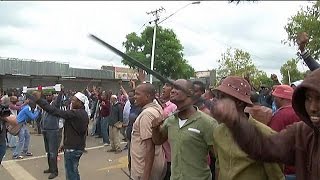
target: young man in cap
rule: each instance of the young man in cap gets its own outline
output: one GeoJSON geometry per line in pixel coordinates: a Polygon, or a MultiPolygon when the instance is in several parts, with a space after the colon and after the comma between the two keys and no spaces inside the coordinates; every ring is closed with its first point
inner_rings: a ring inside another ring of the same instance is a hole
{"type": "MultiPolygon", "coordinates": [[[[225,124],[220,124],[213,133],[214,141],[214,148],[216,156],[216,166],[218,179],[229,180],[267,179],[274,180],[284,180],[284,176],[282,172],[279,164],[273,163],[263,163],[250,159],[247,154],[242,151],[239,146],[235,143],[231,133],[225,124]]],[[[251,85],[243,78],[235,76],[230,76],[225,79],[222,82],[216,89],[218,102],[224,99],[228,99],[236,104],[235,108],[239,111],[238,116],[240,118],[256,127],[262,133],[266,135],[270,135],[274,133],[269,127],[255,120],[244,112],[245,107],[253,104],[250,99],[251,85]]],[[[219,123],[222,120],[217,119],[219,123]]]]}
{"type": "Polygon", "coordinates": [[[67,180],[79,180],[80,178],[78,167],[80,158],[84,152],[86,140],[87,131],[89,120],[88,114],[85,109],[85,105],[87,104],[87,97],[83,94],[79,92],[74,95],[71,99],[71,110],[61,110],[49,104],[46,100],[41,98],[41,92],[35,91],[33,95],[36,102],[41,108],[49,114],[60,117],[65,119],[64,130],[64,135],[63,146],[59,148],[64,151],[64,157],[66,177],[67,180]]]}
{"type": "Polygon", "coordinates": [[[302,121],[288,126],[283,130],[276,134],[269,136],[263,135],[256,127],[239,117],[239,112],[236,108],[236,104],[232,100],[228,99],[219,102],[215,107],[215,117],[224,122],[231,132],[234,138],[244,152],[245,151],[251,158],[261,161],[282,163],[290,165],[295,165],[296,169],[296,176],[298,180],[316,180],[320,179],[320,168],[319,163],[320,153],[319,149],[320,119],[320,69],[317,69],[304,79],[300,86],[293,92],[292,103],[293,108],[302,121]]]}
{"type": "Polygon", "coordinates": [[[293,90],[290,86],[286,85],[278,85],[272,94],[274,98],[275,104],[277,108],[277,110],[273,116],[272,116],[271,120],[268,124],[269,127],[278,132],[285,128],[287,126],[296,122],[300,121],[299,117],[297,116],[292,107],[292,100],[293,90]]]}
{"type": "Polygon", "coordinates": [[[179,112],[178,114],[172,115],[164,121],[164,117],[160,117],[153,120],[152,125],[153,126],[152,133],[152,139],[154,143],[159,145],[168,140],[171,147],[171,180],[212,180],[212,175],[208,163],[208,154],[211,149],[212,151],[213,139],[212,135],[215,127],[217,126],[217,122],[213,118],[199,110],[194,104],[197,100],[197,96],[195,96],[193,83],[190,80],[180,79],[173,82],[175,85],[170,94],[170,101],[176,105],[179,112]]]}
{"type": "MultiPolygon", "coordinates": [[[[269,127],[278,132],[282,131],[281,130],[286,128],[287,126],[300,121],[299,117],[297,116],[292,107],[292,102],[293,88],[287,85],[280,85],[276,87],[276,88],[272,93],[277,110],[273,116],[272,116],[271,120],[268,124],[269,127]]],[[[287,166],[286,164],[284,172],[286,176],[294,176],[295,172],[295,170],[294,166],[287,166]]]]}

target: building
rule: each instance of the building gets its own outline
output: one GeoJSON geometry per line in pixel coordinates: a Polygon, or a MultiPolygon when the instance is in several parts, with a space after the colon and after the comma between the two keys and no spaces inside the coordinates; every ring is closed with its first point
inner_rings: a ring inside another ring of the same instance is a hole
{"type": "Polygon", "coordinates": [[[202,81],[204,84],[205,82],[206,88],[209,88],[211,86],[215,86],[216,82],[216,70],[212,69],[214,70],[202,71],[197,71],[195,76],[197,76],[193,79],[191,80],[196,81],[194,80],[202,81]]]}
{"type": "Polygon", "coordinates": [[[119,87],[118,83],[119,79],[115,78],[115,72],[111,70],[88,69],[84,69],[74,68],[70,67],[68,63],[62,63],[50,61],[42,61],[31,60],[12,58],[8,58],[0,57],[0,87],[4,90],[14,88],[21,88],[24,86],[32,87],[43,86],[51,86],[57,84],[63,84],[66,89],[78,90],[82,90],[88,86],[96,85],[101,87],[104,89],[110,89],[114,92],[119,92],[119,87]]]}

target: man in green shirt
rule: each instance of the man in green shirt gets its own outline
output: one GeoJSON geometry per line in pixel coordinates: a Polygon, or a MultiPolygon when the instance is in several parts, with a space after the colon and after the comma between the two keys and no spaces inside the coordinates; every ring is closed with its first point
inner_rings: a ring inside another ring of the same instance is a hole
{"type": "Polygon", "coordinates": [[[176,85],[171,92],[170,101],[176,105],[179,111],[178,113],[167,118],[162,125],[163,118],[154,119],[152,123],[152,138],[154,143],[158,145],[162,144],[167,140],[169,141],[171,148],[171,180],[212,180],[212,175],[208,163],[208,154],[209,150],[212,150],[213,140],[213,131],[215,126],[217,126],[217,122],[208,115],[200,111],[193,105],[196,100],[194,94],[194,90],[192,82],[184,79],[179,79],[174,82],[176,85]]]}

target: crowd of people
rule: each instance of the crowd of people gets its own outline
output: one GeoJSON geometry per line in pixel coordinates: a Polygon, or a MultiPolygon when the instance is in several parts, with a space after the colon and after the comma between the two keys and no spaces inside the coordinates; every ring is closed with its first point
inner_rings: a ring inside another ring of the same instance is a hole
{"type": "Polygon", "coordinates": [[[59,152],[64,152],[64,159],[66,178],[72,180],[80,179],[78,168],[81,156],[85,151],[87,135],[91,135],[101,139],[106,147],[110,146],[108,153],[120,153],[127,148],[128,156],[128,166],[130,178],[136,180],[245,180],[250,179],[289,180],[293,179],[304,180],[320,180],[320,168],[318,161],[320,154],[319,148],[320,106],[320,90],[318,84],[320,80],[320,66],[312,57],[306,49],[308,38],[307,33],[302,33],[297,40],[301,56],[311,72],[302,80],[286,85],[279,82],[276,76],[272,74],[273,86],[261,85],[258,91],[254,90],[248,77],[229,76],[222,79],[216,88],[207,89],[202,82],[179,79],[163,85],[161,94],[157,93],[154,85],[144,82],[144,78],[139,78],[139,85],[131,80],[130,89],[126,91],[120,82],[120,93],[115,93],[103,90],[94,86],[78,93],[64,90],[55,94],[49,92],[46,94],[36,91],[31,94],[23,94],[18,92],[8,93],[1,98],[1,104],[9,107],[11,114],[1,118],[0,151],[0,163],[4,155],[6,148],[14,148],[13,159],[20,159],[33,154],[29,150],[30,136],[28,121],[36,121],[36,131],[43,136],[49,167],[44,173],[50,173],[48,178],[52,179],[58,176],[57,158],[59,152]],[[127,144],[122,150],[120,144],[122,135],[127,144]]]}

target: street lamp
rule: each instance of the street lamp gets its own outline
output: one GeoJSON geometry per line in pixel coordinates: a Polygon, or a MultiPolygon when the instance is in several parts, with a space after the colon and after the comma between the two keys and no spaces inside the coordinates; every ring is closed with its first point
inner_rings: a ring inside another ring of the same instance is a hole
{"type": "MultiPolygon", "coordinates": [[[[158,14],[159,10],[163,10],[163,8],[160,9],[155,11],[156,20],[155,18],[154,23],[155,21],[153,36],[152,52],[151,57],[151,70],[153,70],[154,63],[154,59],[155,53],[154,55],[155,47],[156,35],[157,25],[161,23],[169,18],[181,10],[185,8],[190,5],[196,4],[200,4],[200,1],[194,1],[196,2],[192,2],[187,4],[173,13],[168,16],[158,23],[159,19],[159,18],[158,14]]],[[[150,82],[152,85],[153,79],[153,77],[150,73],[150,82]]]]}

